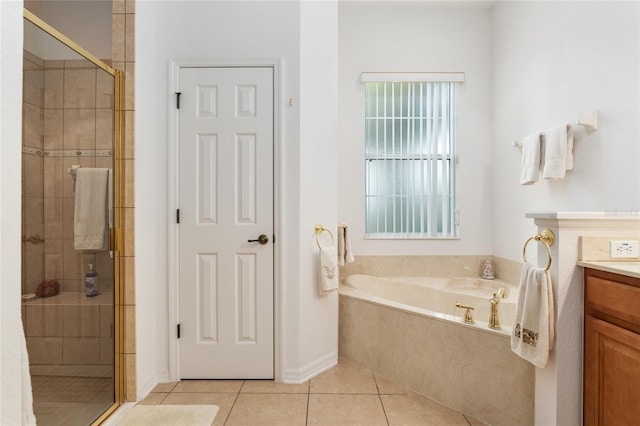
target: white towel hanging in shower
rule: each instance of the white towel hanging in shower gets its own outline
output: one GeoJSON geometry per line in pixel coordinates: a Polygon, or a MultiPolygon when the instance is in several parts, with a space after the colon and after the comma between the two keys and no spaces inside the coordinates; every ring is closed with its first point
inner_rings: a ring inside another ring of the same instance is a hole
{"type": "Polygon", "coordinates": [[[108,249],[110,216],[109,207],[109,168],[78,168],[76,174],[76,189],[74,219],[74,250],[104,250],[108,249]]]}

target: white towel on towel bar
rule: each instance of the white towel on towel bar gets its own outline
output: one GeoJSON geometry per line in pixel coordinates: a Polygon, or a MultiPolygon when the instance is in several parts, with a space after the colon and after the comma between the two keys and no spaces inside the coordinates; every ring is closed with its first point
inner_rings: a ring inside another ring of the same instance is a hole
{"type": "Polygon", "coordinates": [[[522,142],[521,172],[520,179],[520,184],[525,185],[531,185],[538,181],[539,175],[541,152],[540,133],[538,132],[525,137],[522,142]]]}
{"type": "Polygon", "coordinates": [[[320,261],[319,288],[320,294],[325,294],[338,288],[338,272],[336,254],[336,249],[332,244],[331,246],[321,247],[320,250],[320,261]]]}
{"type": "Polygon", "coordinates": [[[560,179],[565,178],[566,170],[573,170],[573,130],[571,126],[565,123],[545,132],[545,153],[543,161],[543,178],[548,179],[560,179]]]}
{"type": "Polygon", "coordinates": [[[338,228],[338,265],[343,267],[345,263],[350,263],[355,261],[354,257],[352,252],[350,238],[348,229],[348,225],[342,223],[338,228]]]}
{"type": "Polygon", "coordinates": [[[551,275],[543,268],[533,266],[525,263],[522,270],[519,290],[519,294],[511,337],[511,348],[514,353],[538,367],[543,368],[547,365],[549,351],[553,349],[554,337],[554,307],[551,275]]]}
{"type": "Polygon", "coordinates": [[[108,249],[109,233],[109,223],[111,216],[109,210],[109,174],[110,168],[79,168],[76,173],[76,190],[74,216],[74,249],[79,250],[104,250],[108,249]]]}

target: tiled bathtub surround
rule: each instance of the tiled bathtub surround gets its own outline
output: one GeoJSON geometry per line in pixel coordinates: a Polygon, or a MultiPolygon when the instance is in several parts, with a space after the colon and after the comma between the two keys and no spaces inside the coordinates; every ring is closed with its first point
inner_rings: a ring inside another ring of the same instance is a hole
{"type": "MultiPolygon", "coordinates": [[[[511,352],[509,336],[467,327],[458,323],[453,323],[341,294],[340,303],[339,354],[343,357],[354,361],[419,393],[492,425],[533,425],[534,397],[534,367],[511,352]]],[[[494,260],[497,278],[518,285],[522,263],[489,256],[361,256],[340,270],[341,280],[353,273],[381,276],[409,277],[414,276],[445,277],[479,277],[483,260],[494,260]]]]}
{"type": "Polygon", "coordinates": [[[522,263],[491,256],[475,256],[471,255],[463,256],[381,256],[356,256],[355,261],[340,268],[340,279],[352,274],[364,274],[387,277],[427,276],[432,277],[480,277],[482,266],[484,260],[493,260],[495,265],[496,277],[501,280],[516,284],[519,282],[522,263]]]}
{"type": "Polygon", "coordinates": [[[534,406],[534,367],[511,352],[510,341],[507,336],[482,332],[431,318],[408,313],[364,301],[340,296],[339,355],[351,360],[416,392],[484,422],[496,426],[532,425],[534,406]]]}

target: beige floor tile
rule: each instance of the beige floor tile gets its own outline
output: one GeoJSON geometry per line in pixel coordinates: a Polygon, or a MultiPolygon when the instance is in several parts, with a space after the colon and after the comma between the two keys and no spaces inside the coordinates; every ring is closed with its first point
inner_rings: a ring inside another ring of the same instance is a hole
{"type": "Polygon", "coordinates": [[[142,401],[138,402],[139,405],[160,405],[163,401],[169,394],[164,392],[153,392],[155,393],[151,393],[142,401]]]}
{"type": "Polygon", "coordinates": [[[243,380],[183,380],[176,385],[172,392],[197,392],[220,393],[238,393],[243,383],[243,380]]]}
{"type": "Polygon", "coordinates": [[[308,393],[309,389],[309,381],[301,384],[287,384],[279,383],[269,380],[247,380],[242,387],[241,393],[275,393],[279,394],[300,393],[308,393]]]}
{"type": "Polygon", "coordinates": [[[394,394],[399,395],[403,395],[408,394],[408,390],[404,387],[383,377],[378,375],[374,375],[375,380],[378,388],[379,393],[382,395],[386,394],[389,395],[394,394]]]}
{"type": "Polygon", "coordinates": [[[386,426],[387,423],[380,399],[378,395],[354,395],[314,394],[310,394],[309,399],[307,426],[386,426]]]}
{"type": "Polygon", "coordinates": [[[172,392],[178,382],[173,382],[171,383],[161,383],[157,384],[155,388],[151,391],[152,393],[159,392],[172,392]]]}
{"type": "Polygon", "coordinates": [[[397,425],[409,426],[413,425],[418,426],[468,426],[468,423],[462,414],[426,398],[415,395],[381,395],[384,408],[390,426],[397,425]]]}
{"type": "Polygon", "coordinates": [[[353,363],[341,359],[339,364],[314,378],[310,382],[310,393],[338,393],[361,394],[378,394],[378,392],[375,381],[371,372],[353,363]]]}
{"type": "Polygon", "coordinates": [[[169,394],[162,403],[162,405],[190,405],[213,404],[220,407],[213,423],[214,426],[220,426],[224,425],[238,395],[230,393],[208,393],[204,392],[192,393],[174,393],[169,394]]]}
{"type": "Polygon", "coordinates": [[[474,418],[467,415],[465,415],[465,417],[471,426],[488,426],[488,425],[474,418]]]}
{"type": "Polygon", "coordinates": [[[272,425],[275,426],[281,425],[294,426],[299,425],[303,426],[306,424],[307,394],[240,394],[237,399],[224,426],[232,426],[236,425],[249,426],[255,425],[266,426],[272,425]]]}

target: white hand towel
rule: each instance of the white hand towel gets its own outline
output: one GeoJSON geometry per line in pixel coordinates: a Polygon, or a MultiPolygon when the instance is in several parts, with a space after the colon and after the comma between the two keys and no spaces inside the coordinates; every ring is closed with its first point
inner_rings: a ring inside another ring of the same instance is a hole
{"type": "Polygon", "coordinates": [[[534,133],[524,138],[522,142],[521,172],[520,179],[520,185],[530,185],[536,183],[539,176],[541,147],[540,140],[540,133],[534,133]]]}
{"type": "Polygon", "coordinates": [[[573,170],[574,164],[573,150],[574,138],[574,133],[573,126],[568,125],[567,130],[567,141],[566,164],[566,170],[573,170]]]}
{"type": "Polygon", "coordinates": [[[355,260],[351,246],[350,235],[350,231],[348,230],[348,226],[345,225],[344,231],[345,243],[345,262],[347,263],[351,263],[355,260]]]}
{"type": "Polygon", "coordinates": [[[543,178],[548,179],[561,179],[565,177],[566,171],[573,169],[573,157],[572,153],[573,145],[573,131],[567,123],[555,127],[545,132],[546,141],[545,146],[545,153],[543,171],[543,178]]]}
{"type": "Polygon", "coordinates": [[[538,367],[544,368],[548,362],[549,351],[553,349],[554,333],[554,308],[551,276],[545,269],[525,264],[522,270],[519,293],[511,339],[511,348],[514,353],[538,367]]]}
{"type": "Polygon", "coordinates": [[[328,246],[320,248],[320,261],[319,290],[322,295],[338,288],[338,274],[336,250],[334,246],[328,246]]]}
{"type": "Polygon", "coordinates": [[[350,263],[355,261],[351,248],[351,244],[348,231],[348,225],[342,224],[338,228],[338,265],[343,267],[345,263],[350,263]]]}
{"type": "Polygon", "coordinates": [[[109,176],[109,168],[79,168],[76,173],[76,189],[74,219],[74,249],[79,250],[106,250],[108,246],[108,232],[109,214],[108,210],[109,176]]]}
{"type": "Polygon", "coordinates": [[[338,230],[337,235],[338,233],[337,256],[337,260],[338,266],[344,266],[345,262],[345,228],[342,226],[338,226],[338,230]]]}

